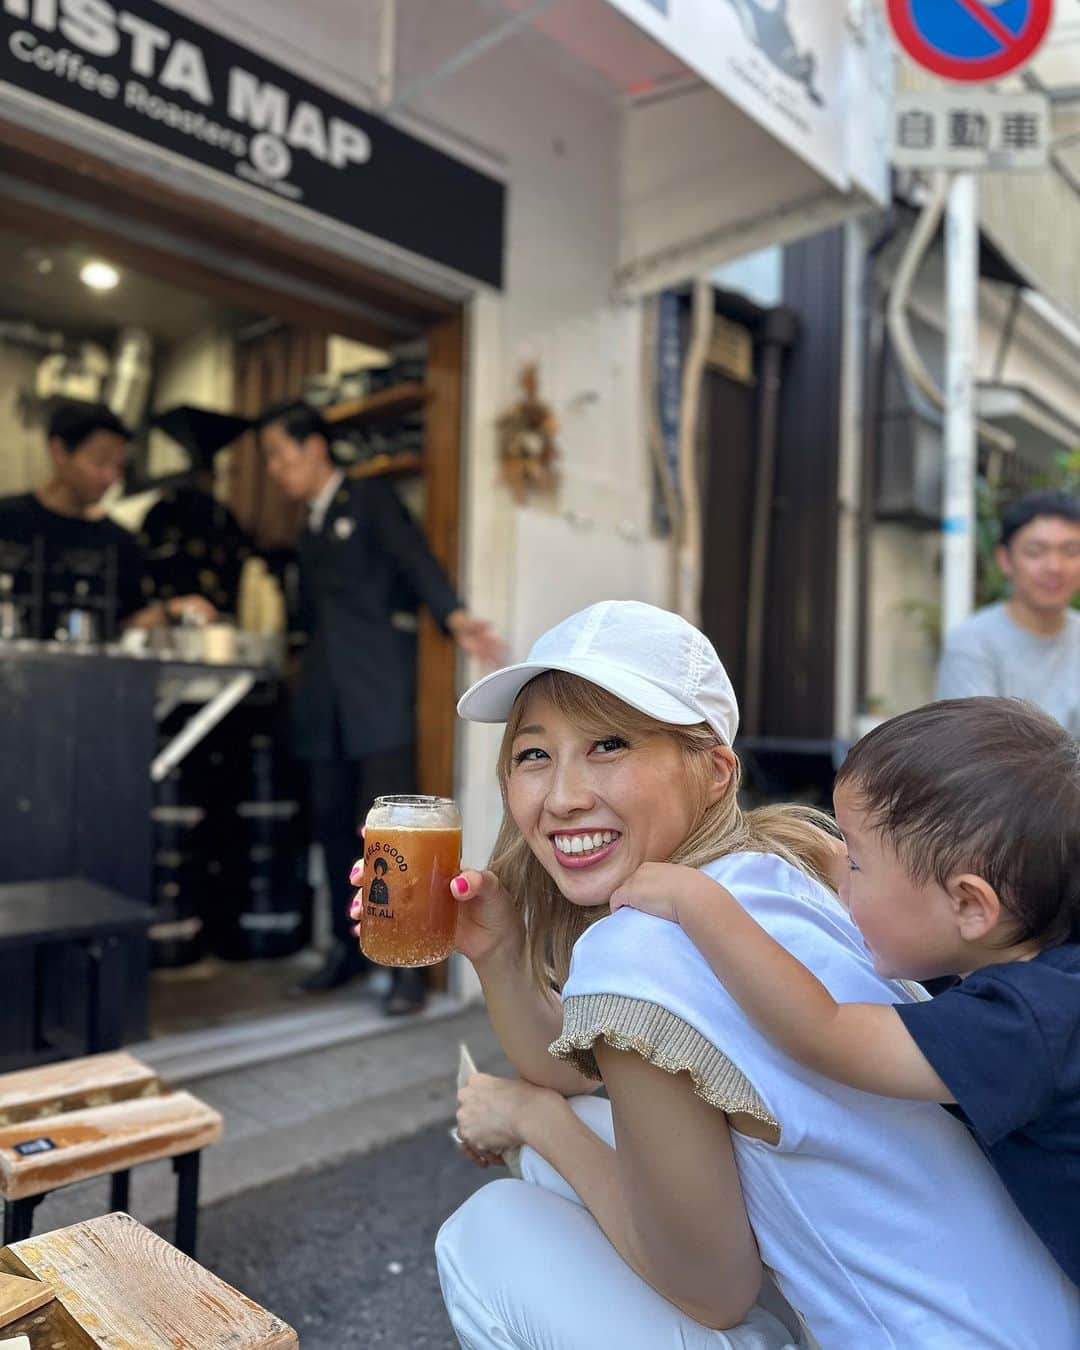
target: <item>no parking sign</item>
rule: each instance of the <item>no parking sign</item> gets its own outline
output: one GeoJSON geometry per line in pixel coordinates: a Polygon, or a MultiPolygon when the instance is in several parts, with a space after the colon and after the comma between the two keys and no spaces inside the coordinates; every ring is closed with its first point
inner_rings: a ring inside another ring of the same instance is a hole
{"type": "Polygon", "coordinates": [[[1052,15],[1052,0],[888,0],[887,7],[891,26],[900,45],[911,58],[935,75],[954,81],[974,82],[992,80],[1018,68],[1033,56],[1046,34],[1052,15]]]}

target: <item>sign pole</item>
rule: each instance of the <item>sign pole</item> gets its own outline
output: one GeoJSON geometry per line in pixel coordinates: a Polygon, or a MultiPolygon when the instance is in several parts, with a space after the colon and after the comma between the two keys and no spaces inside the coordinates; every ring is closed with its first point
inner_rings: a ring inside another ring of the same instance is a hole
{"type": "Polygon", "coordinates": [[[975,490],[977,462],[975,415],[975,365],[977,352],[978,268],[978,199],[976,175],[966,172],[955,174],[950,185],[946,211],[946,283],[947,345],[946,376],[942,630],[946,634],[970,613],[973,605],[975,576],[975,490]]]}

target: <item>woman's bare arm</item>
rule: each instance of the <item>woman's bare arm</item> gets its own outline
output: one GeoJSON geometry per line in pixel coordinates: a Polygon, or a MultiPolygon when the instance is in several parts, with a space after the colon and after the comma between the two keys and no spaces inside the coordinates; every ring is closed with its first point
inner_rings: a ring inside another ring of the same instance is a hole
{"type": "Polygon", "coordinates": [[[743,1201],[726,1116],[697,1097],[687,1074],[671,1075],[632,1053],[597,1045],[596,1054],[612,1104],[618,1148],[613,1151],[573,1114],[568,1104],[547,1093],[531,1100],[519,1123],[521,1137],[552,1164],[576,1191],[623,1259],[660,1294],[705,1327],[730,1328],[746,1318],[758,1294],[762,1267],[743,1201]]]}
{"type": "Polygon", "coordinates": [[[518,1073],[526,1080],[568,1096],[592,1093],[599,1085],[548,1053],[548,1046],[560,1035],[562,1027],[562,1004],[555,992],[537,987],[526,958],[524,929],[518,908],[492,872],[465,869],[450,889],[459,903],[456,948],[472,962],[482,986],[487,1009],[502,1048],[518,1073]]]}
{"type": "Polygon", "coordinates": [[[520,1076],[538,1086],[551,1088],[565,1097],[595,1092],[600,1085],[548,1053],[548,1047],[562,1032],[562,1002],[554,991],[545,991],[537,987],[528,968],[522,944],[507,942],[473,963],[482,985],[487,1010],[503,1050],[520,1076]]]}

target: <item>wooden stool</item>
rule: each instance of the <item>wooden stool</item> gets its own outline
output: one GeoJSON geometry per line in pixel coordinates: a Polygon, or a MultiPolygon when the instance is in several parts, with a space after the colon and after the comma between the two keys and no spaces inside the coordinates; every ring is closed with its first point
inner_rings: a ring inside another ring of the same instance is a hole
{"type": "Polygon", "coordinates": [[[101,1175],[111,1176],[111,1209],[127,1210],[131,1167],[169,1157],[177,1174],[176,1246],[193,1256],[197,1234],[200,1149],[222,1137],[221,1115],[189,1093],[167,1089],[152,1070],[124,1052],[114,1052],[0,1076],[0,1194],[4,1201],[4,1243],[17,1242],[31,1236],[34,1208],[51,1190],[101,1175]]]}
{"type": "Polygon", "coordinates": [[[16,1243],[0,1251],[0,1273],[41,1281],[56,1294],[52,1301],[3,1327],[0,1338],[28,1335],[32,1345],[62,1350],[231,1350],[297,1350],[298,1340],[294,1330],[125,1214],[112,1214],[16,1243]]]}

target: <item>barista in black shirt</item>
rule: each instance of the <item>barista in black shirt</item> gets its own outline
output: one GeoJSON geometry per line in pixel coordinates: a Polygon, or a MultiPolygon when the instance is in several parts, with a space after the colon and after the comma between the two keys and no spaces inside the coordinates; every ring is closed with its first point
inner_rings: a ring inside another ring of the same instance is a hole
{"type": "Polygon", "coordinates": [[[48,446],[54,472],[39,492],[0,499],[0,547],[4,556],[4,569],[16,574],[17,589],[27,596],[37,587],[41,602],[37,631],[25,635],[47,640],[54,637],[68,610],[86,610],[98,616],[98,637],[109,641],[125,626],[154,627],[189,610],[213,618],[214,608],[200,597],[177,597],[160,606],[147,604],[144,561],[132,534],[98,512],[102,498],[122,476],[130,432],[105,405],[64,401],[54,408],[48,426],[48,446]]]}

